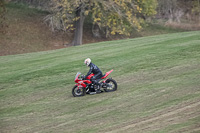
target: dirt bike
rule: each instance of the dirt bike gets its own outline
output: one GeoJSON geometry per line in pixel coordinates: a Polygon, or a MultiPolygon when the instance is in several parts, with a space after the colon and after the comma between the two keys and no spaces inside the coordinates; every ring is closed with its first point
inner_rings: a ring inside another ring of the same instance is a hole
{"type": "MultiPolygon", "coordinates": [[[[90,80],[94,75],[95,74],[90,74],[89,76],[84,79],[82,78],[86,77],[84,75],[80,76],[81,74],[82,73],[78,72],[75,77],[75,80],[74,80],[76,84],[75,85],[72,89],[72,93],[74,97],[78,97],[83,96],[86,94],[96,94],[95,89],[99,86],[94,84],[93,84],[91,80],[90,80]]],[[[114,79],[110,78],[107,78],[107,77],[113,70],[113,69],[111,70],[104,75],[103,76],[101,79],[97,79],[97,82],[101,83],[100,84],[99,88],[101,91],[102,92],[109,92],[116,91],[117,89],[117,83],[114,79]]]]}

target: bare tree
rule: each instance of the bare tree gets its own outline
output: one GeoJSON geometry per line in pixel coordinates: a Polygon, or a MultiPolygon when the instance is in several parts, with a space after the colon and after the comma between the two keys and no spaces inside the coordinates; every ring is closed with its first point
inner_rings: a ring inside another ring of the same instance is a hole
{"type": "Polygon", "coordinates": [[[195,18],[199,18],[200,16],[200,0],[158,0],[158,13],[159,17],[167,19],[169,23],[172,22],[176,22],[180,23],[181,21],[181,19],[186,19],[190,21],[194,20],[195,18]]]}

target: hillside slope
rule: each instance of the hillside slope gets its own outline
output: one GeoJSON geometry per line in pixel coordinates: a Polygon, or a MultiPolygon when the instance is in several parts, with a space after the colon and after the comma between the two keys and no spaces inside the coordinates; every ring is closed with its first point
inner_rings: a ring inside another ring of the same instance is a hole
{"type": "Polygon", "coordinates": [[[32,52],[50,50],[54,49],[63,48],[63,43],[62,34],[56,34],[52,33],[49,27],[43,22],[43,18],[47,15],[47,12],[42,11],[35,9],[31,9],[24,5],[12,4],[12,3],[6,5],[7,12],[6,13],[6,18],[5,23],[8,27],[4,27],[4,33],[0,33],[0,55],[5,55],[18,54],[32,52]]]}
{"type": "Polygon", "coordinates": [[[94,132],[152,132],[200,132],[200,47],[200,31],[188,32],[155,36],[140,38],[98,43],[98,44],[91,44],[50,51],[0,57],[0,126],[1,132],[37,132],[41,133],[46,132],[79,132],[83,133],[94,132]],[[71,90],[74,85],[74,77],[76,72],[80,71],[84,74],[88,71],[87,67],[83,66],[83,62],[86,57],[90,57],[94,63],[98,65],[104,73],[111,69],[115,70],[110,74],[118,83],[118,91],[110,93],[104,93],[96,95],[87,95],[83,97],[77,98],[72,97],[71,90]]]}
{"type": "MultiPolygon", "coordinates": [[[[64,48],[64,44],[68,44],[69,47],[73,37],[73,34],[68,34],[60,32],[52,32],[50,27],[44,23],[44,19],[49,13],[23,5],[11,3],[6,5],[7,12],[5,24],[8,26],[4,28],[5,33],[3,35],[0,31],[0,56],[5,55],[9,55],[27,53],[41,51],[45,51],[55,49],[64,48]]],[[[165,27],[157,25],[150,25],[144,28],[144,30],[139,33],[134,30],[132,37],[137,37],[153,35],[158,34],[170,33],[179,32],[185,30],[172,29],[165,27]]],[[[91,29],[92,27],[90,23],[86,21],[84,29],[83,42],[84,44],[110,40],[115,39],[120,39],[124,37],[116,36],[112,38],[94,38],[91,29]]]]}

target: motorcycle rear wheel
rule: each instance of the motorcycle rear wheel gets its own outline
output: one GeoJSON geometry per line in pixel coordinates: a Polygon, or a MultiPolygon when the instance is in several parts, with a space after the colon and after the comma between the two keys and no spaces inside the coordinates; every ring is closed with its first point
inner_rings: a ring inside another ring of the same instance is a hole
{"type": "Polygon", "coordinates": [[[107,87],[103,90],[106,92],[110,92],[118,90],[117,89],[117,82],[113,79],[109,79],[106,81],[106,85],[107,87]]]}
{"type": "Polygon", "coordinates": [[[85,93],[85,88],[83,87],[79,87],[75,85],[72,89],[72,94],[75,98],[76,97],[84,96],[86,92],[85,93]]]}

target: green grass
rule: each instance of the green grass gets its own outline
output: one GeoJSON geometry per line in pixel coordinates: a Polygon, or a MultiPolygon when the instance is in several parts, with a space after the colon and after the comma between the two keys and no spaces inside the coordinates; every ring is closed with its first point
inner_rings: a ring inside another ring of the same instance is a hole
{"type": "Polygon", "coordinates": [[[84,45],[57,50],[0,57],[0,126],[1,132],[77,132],[104,132],[108,131],[131,132],[167,132],[198,131],[199,123],[200,80],[200,31],[194,32],[187,32],[146,37],[142,38],[113,41],[84,45]],[[74,75],[79,71],[86,75],[88,68],[83,65],[84,58],[90,57],[95,64],[99,66],[104,73],[112,69],[111,77],[118,82],[118,91],[110,93],[104,93],[96,95],[88,95],[78,98],[74,98],[71,93],[74,84],[74,75]]]}
{"type": "Polygon", "coordinates": [[[178,28],[173,28],[168,26],[164,26],[164,24],[159,24],[155,22],[150,22],[152,23],[148,23],[142,27],[144,28],[139,32],[138,32],[135,30],[133,30],[132,35],[134,37],[142,37],[156,35],[165,34],[174,33],[181,32],[185,32],[189,30],[186,30],[178,28]]]}

